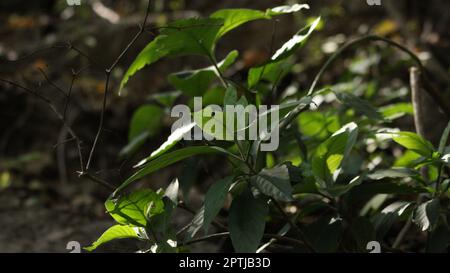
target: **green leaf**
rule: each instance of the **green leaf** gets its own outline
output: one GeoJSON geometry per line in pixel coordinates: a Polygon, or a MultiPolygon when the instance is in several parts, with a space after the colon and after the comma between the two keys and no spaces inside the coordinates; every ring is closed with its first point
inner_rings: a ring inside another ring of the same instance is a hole
{"type": "Polygon", "coordinates": [[[106,210],[119,224],[146,227],[149,219],[153,216],[162,213],[164,210],[164,205],[161,196],[155,192],[149,189],[145,189],[143,190],[139,190],[134,192],[129,195],[122,196],[118,198],[109,198],[105,203],[106,210]]]}
{"type": "Polygon", "coordinates": [[[404,116],[405,115],[413,115],[413,107],[411,103],[395,103],[397,104],[393,104],[382,107],[379,110],[385,119],[389,120],[393,120],[404,116]]]}
{"type": "Polygon", "coordinates": [[[404,147],[417,153],[423,156],[428,158],[432,156],[434,149],[432,144],[418,135],[414,133],[410,132],[397,132],[399,133],[394,133],[394,135],[393,140],[404,147]]]}
{"type": "Polygon", "coordinates": [[[128,69],[123,78],[120,85],[121,90],[128,81],[130,77],[145,66],[153,63],[164,57],[188,55],[203,55],[207,56],[212,54],[216,37],[223,24],[223,20],[215,18],[194,18],[178,20],[161,29],[160,35],[157,37],[144,48],[128,69]]]}
{"type": "Polygon", "coordinates": [[[128,140],[131,141],[138,136],[144,132],[148,132],[150,137],[157,134],[162,125],[161,122],[164,112],[160,107],[151,105],[145,105],[140,107],[135,111],[131,120],[129,129],[128,140]]]}
{"type": "Polygon", "coordinates": [[[223,25],[219,31],[216,39],[218,39],[230,31],[245,23],[256,20],[263,19],[270,19],[274,16],[284,14],[291,13],[299,11],[303,9],[309,9],[309,6],[305,4],[295,4],[291,6],[284,6],[276,7],[271,9],[267,9],[266,12],[256,10],[246,9],[224,9],[217,11],[210,16],[212,18],[219,18],[224,20],[223,25]]]}
{"type": "Polygon", "coordinates": [[[248,189],[233,200],[230,210],[229,221],[229,228],[231,240],[235,251],[239,253],[255,253],[263,237],[265,226],[265,219],[268,213],[268,204],[263,200],[254,198],[250,191],[248,189]]]}
{"type": "Polygon", "coordinates": [[[443,154],[449,138],[450,132],[450,120],[442,135],[440,141],[438,151],[441,154],[443,154]]]}
{"type": "MultiPolygon", "coordinates": [[[[209,86],[214,79],[219,77],[215,67],[214,66],[211,66],[201,69],[180,72],[169,75],[168,79],[171,84],[175,87],[180,90],[187,95],[194,97],[197,96],[201,96],[207,91],[209,86]]],[[[234,63],[239,53],[235,50],[228,54],[226,58],[217,64],[220,71],[223,72],[230,66],[234,63]]]]}
{"type": "Polygon", "coordinates": [[[249,70],[247,82],[249,88],[253,88],[260,80],[266,80],[274,84],[279,81],[287,74],[291,71],[291,67],[293,66],[293,62],[284,59],[276,62],[269,62],[265,64],[260,66],[254,67],[249,70]]]}
{"type": "Polygon", "coordinates": [[[284,201],[288,202],[293,200],[292,195],[293,190],[290,181],[288,168],[284,165],[269,169],[264,169],[252,178],[255,185],[262,193],[273,198],[278,201],[284,201]]]}
{"type": "Polygon", "coordinates": [[[393,169],[378,170],[368,175],[368,179],[369,178],[373,180],[381,180],[387,178],[401,178],[418,176],[420,175],[416,170],[408,168],[391,168],[393,169]]]}
{"type": "Polygon", "coordinates": [[[130,238],[134,238],[138,239],[142,237],[140,236],[141,232],[143,232],[140,228],[136,227],[119,225],[114,225],[108,229],[94,242],[93,242],[91,246],[83,248],[88,251],[92,251],[94,250],[103,244],[104,244],[113,240],[120,239],[130,238]]]}
{"type": "Polygon", "coordinates": [[[433,199],[421,204],[415,209],[413,221],[420,227],[422,231],[432,230],[432,229],[435,225],[436,224],[439,217],[439,211],[440,207],[438,199],[433,199]]]}
{"type": "Polygon", "coordinates": [[[113,196],[114,196],[129,185],[135,181],[143,177],[160,169],[192,156],[202,154],[222,153],[227,155],[234,156],[234,155],[222,148],[213,146],[192,146],[161,155],[158,157],[141,166],[142,168],[140,169],[125,181],[114,191],[113,196]]]}
{"type": "MultiPolygon", "coordinates": [[[[294,53],[297,49],[302,46],[307,39],[317,27],[320,21],[320,16],[309,26],[301,30],[296,34],[280,48],[274,54],[269,61],[257,67],[250,69],[248,77],[248,84],[249,88],[253,87],[262,79],[267,79],[274,83],[282,77],[284,73],[288,72],[289,63],[283,61],[294,53]]],[[[283,10],[282,8],[279,10],[283,10]]]]}
{"type": "Polygon", "coordinates": [[[204,226],[206,233],[210,224],[218,214],[220,210],[223,206],[230,187],[233,182],[234,177],[227,177],[214,183],[210,188],[206,194],[205,199],[204,208],[203,225],[204,226]]]}
{"type": "Polygon", "coordinates": [[[384,208],[379,214],[375,216],[373,220],[374,226],[378,236],[382,238],[391,227],[405,212],[411,204],[410,202],[399,201],[391,204],[384,208]]]}
{"type": "Polygon", "coordinates": [[[359,114],[364,115],[369,118],[371,119],[378,120],[383,120],[383,116],[379,113],[377,109],[372,106],[369,102],[358,97],[350,93],[345,92],[341,92],[339,93],[335,93],[335,94],[339,101],[340,101],[344,104],[353,109],[359,114]]]}
{"type": "Polygon", "coordinates": [[[135,167],[139,167],[147,163],[157,157],[167,152],[182,139],[185,135],[186,134],[190,132],[191,130],[195,125],[195,123],[191,123],[176,129],[168,138],[158,149],[153,152],[152,152],[150,156],[140,161],[139,163],[135,165],[135,167]]]}
{"type": "Polygon", "coordinates": [[[305,111],[300,114],[298,118],[298,125],[300,130],[302,134],[306,136],[313,137],[321,139],[326,138],[332,132],[336,131],[340,128],[339,119],[337,115],[327,116],[318,111],[305,111]]]}
{"type": "Polygon", "coordinates": [[[288,41],[279,48],[271,58],[271,61],[275,62],[285,58],[293,54],[303,43],[309,37],[319,24],[319,23],[321,19],[319,16],[307,29],[302,29],[288,41]]]}
{"type": "Polygon", "coordinates": [[[256,20],[261,19],[270,19],[270,16],[266,15],[264,12],[256,10],[246,9],[224,9],[217,11],[210,15],[210,18],[214,18],[223,19],[223,25],[218,32],[216,39],[220,38],[228,32],[247,22],[256,20]]]}
{"type": "Polygon", "coordinates": [[[330,186],[335,180],[340,171],[341,164],[344,158],[347,157],[356,141],[358,130],[356,123],[349,123],[336,132],[328,139],[318,147],[315,154],[312,159],[312,170],[315,176],[319,179],[318,183],[325,183],[322,187],[330,186]]]}

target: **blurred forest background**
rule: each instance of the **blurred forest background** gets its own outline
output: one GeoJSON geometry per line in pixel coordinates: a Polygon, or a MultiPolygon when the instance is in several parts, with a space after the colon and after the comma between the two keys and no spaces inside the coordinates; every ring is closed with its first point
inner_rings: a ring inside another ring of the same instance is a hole
{"type": "MultiPolygon", "coordinates": [[[[76,176],[79,166],[76,146],[69,140],[69,134],[47,105],[12,85],[0,81],[0,252],[67,252],[66,245],[68,241],[78,241],[83,245],[89,245],[113,222],[104,211],[103,203],[109,192],[96,184],[76,176]]],[[[98,125],[104,89],[104,68],[110,65],[132,38],[144,16],[147,1],[105,0],[82,1],[81,6],[68,6],[64,0],[1,0],[0,5],[0,77],[37,90],[52,100],[56,106],[63,109],[65,102],[59,88],[66,90],[72,85],[72,97],[67,108],[67,119],[83,141],[84,153],[88,152],[98,125]],[[90,57],[80,57],[75,50],[69,50],[70,43],[90,57]]],[[[450,78],[450,2],[442,0],[423,1],[417,0],[381,0],[381,6],[370,6],[363,0],[315,0],[303,2],[311,6],[311,10],[278,17],[274,39],[274,48],[278,48],[303,25],[320,15],[323,19],[320,31],[313,34],[305,47],[298,51],[295,65],[290,73],[280,84],[279,89],[305,90],[315,74],[328,57],[350,38],[371,33],[390,38],[408,47],[418,54],[432,74],[433,81],[448,98],[450,78]]],[[[105,126],[93,163],[95,173],[116,186],[127,177],[136,161],[157,148],[169,135],[172,121],[167,113],[160,118],[161,123],[138,153],[128,157],[118,156],[128,142],[129,124],[135,110],[145,104],[162,104],[158,94],[167,94],[174,91],[167,81],[167,75],[172,72],[206,66],[208,61],[194,57],[184,57],[156,63],[139,72],[128,85],[123,96],[118,96],[118,86],[124,71],[140,51],[155,36],[146,31],[123,59],[112,75],[111,90],[107,106],[105,126]]],[[[323,82],[343,89],[373,90],[399,102],[409,102],[408,66],[398,53],[384,47],[372,45],[348,51],[326,74],[323,82]]],[[[270,22],[254,21],[227,35],[219,45],[218,60],[235,48],[241,52],[231,77],[245,79],[248,68],[263,62],[269,57],[273,26],[270,22]]],[[[151,26],[160,26],[171,20],[196,16],[206,16],[220,8],[243,8],[264,9],[295,2],[283,0],[154,0],[148,20],[151,26]]],[[[187,161],[165,169],[145,179],[144,184],[156,188],[166,186],[176,175],[185,189],[186,199],[192,207],[199,208],[203,194],[213,178],[227,171],[221,161],[208,162],[196,159],[187,161]]],[[[426,130],[429,140],[436,141],[446,123],[432,104],[427,109],[432,126],[426,130]]],[[[414,130],[412,115],[396,121],[403,130],[414,130]]],[[[197,251],[217,251],[218,244],[205,243],[197,246],[197,251]]],[[[190,220],[191,215],[180,212],[176,224],[181,227],[190,220]]],[[[124,250],[123,246],[112,246],[108,251],[124,250]]],[[[374,105],[383,105],[383,101],[375,101],[374,105]]]]}

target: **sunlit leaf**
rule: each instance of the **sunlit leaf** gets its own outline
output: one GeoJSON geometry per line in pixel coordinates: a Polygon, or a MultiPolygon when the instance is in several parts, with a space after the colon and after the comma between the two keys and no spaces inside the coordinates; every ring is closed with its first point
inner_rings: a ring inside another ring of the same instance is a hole
{"type": "Polygon", "coordinates": [[[187,55],[207,55],[212,54],[215,40],[219,30],[223,25],[223,20],[215,18],[193,18],[191,19],[184,19],[172,22],[166,27],[162,28],[160,34],[141,51],[135,60],[128,69],[121,82],[120,89],[122,89],[128,81],[130,77],[145,66],[153,63],[164,57],[187,55]]]}
{"type": "Polygon", "coordinates": [[[83,248],[88,251],[92,251],[94,250],[103,244],[104,244],[113,240],[119,239],[132,238],[138,239],[141,238],[140,233],[142,232],[141,228],[129,226],[119,225],[114,225],[108,229],[94,242],[93,242],[91,246],[83,248]]]}
{"type": "Polygon", "coordinates": [[[149,219],[153,216],[163,212],[164,210],[164,205],[160,195],[149,189],[135,191],[129,195],[121,196],[117,198],[109,198],[105,203],[106,210],[119,224],[146,227],[149,219]]]}

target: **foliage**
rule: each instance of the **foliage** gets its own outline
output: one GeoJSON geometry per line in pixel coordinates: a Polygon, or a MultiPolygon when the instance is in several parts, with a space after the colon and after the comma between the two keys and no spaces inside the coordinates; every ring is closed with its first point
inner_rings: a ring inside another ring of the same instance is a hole
{"type": "MultiPolygon", "coordinates": [[[[411,221],[429,235],[428,250],[445,249],[450,242],[448,199],[450,182],[448,175],[450,148],[446,147],[450,126],[444,132],[438,149],[417,134],[384,127],[402,116],[412,114],[411,104],[395,101],[376,108],[364,98],[371,94],[354,94],[337,85],[326,89],[309,94],[298,89],[294,95],[276,97],[276,103],[286,106],[283,118],[297,112],[293,122],[281,128],[281,147],[276,151],[267,154],[258,149],[261,141],[213,141],[199,145],[182,141],[182,137],[198,124],[198,120],[177,130],[156,150],[137,164],[135,172],[120,185],[105,203],[106,209],[118,224],[107,230],[88,250],[93,250],[102,244],[118,238],[133,238],[149,242],[151,246],[143,251],[162,252],[175,252],[186,251],[185,245],[197,238],[200,228],[209,233],[211,224],[217,229],[228,232],[236,252],[256,252],[278,243],[264,240],[271,234],[288,237],[301,243],[291,246],[294,251],[306,252],[364,251],[368,241],[379,240],[384,245],[393,243],[385,236],[397,225],[411,221]],[[196,213],[184,237],[176,233],[170,222],[174,210],[180,208],[178,179],[174,181],[164,190],[133,190],[125,196],[124,191],[132,184],[150,174],[185,159],[206,154],[228,158],[231,168],[229,175],[214,182],[206,193],[203,206],[196,213]],[[394,144],[402,156],[395,160],[384,160],[383,149],[394,144]],[[325,98],[336,107],[315,109],[314,102],[325,98]],[[223,220],[223,215],[228,215],[227,225],[223,220]]],[[[270,92],[291,69],[295,53],[315,31],[321,19],[317,19],[304,27],[278,49],[265,63],[250,69],[245,83],[236,82],[223,76],[238,58],[238,51],[232,51],[220,62],[216,61],[215,46],[226,33],[247,22],[260,19],[270,20],[277,15],[301,11],[309,6],[296,4],[262,11],[239,9],[220,10],[205,18],[184,19],[173,22],[162,28],[160,34],[142,50],[125,74],[121,84],[122,89],[130,78],[142,68],[163,58],[187,55],[205,56],[211,63],[209,67],[170,74],[168,80],[178,91],[175,96],[190,98],[210,94],[225,105],[259,105],[274,98],[270,92]],[[219,90],[224,91],[219,100],[219,90]]],[[[128,144],[123,153],[130,154],[137,150],[147,138],[160,130],[160,119],[164,112],[155,106],[143,106],[136,111],[131,123],[128,144]]],[[[204,105],[204,112],[211,105],[204,105]]]]}

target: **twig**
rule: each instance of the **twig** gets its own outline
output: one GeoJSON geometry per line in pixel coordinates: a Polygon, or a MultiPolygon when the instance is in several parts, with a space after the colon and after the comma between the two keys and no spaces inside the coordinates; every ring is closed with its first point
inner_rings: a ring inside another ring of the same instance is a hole
{"type": "MultiPolygon", "coordinates": [[[[364,42],[377,41],[383,42],[400,50],[404,52],[409,55],[412,60],[416,63],[423,76],[424,80],[425,89],[429,94],[448,116],[450,116],[450,106],[447,101],[443,97],[434,87],[427,79],[426,70],[419,58],[409,49],[393,41],[379,36],[373,35],[366,36],[360,37],[348,42],[344,45],[331,56],[321,68],[315,77],[308,91],[307,95],[312,96],[315,92],[317,85],[324,73],[328,68],[343,52],[352,47],[356,45],[364,42]]],[[[296,106],[283,121],[280,125],[280,130],[284,128],[292,122],[305,108],[300,106],[296,106]]]]}
{"type": "MultiPolygon", "coordinates": [[[[222,232],[220,233],[212,234],[197,238],[180,244],[180,246],[185,246],[205,241],[212,240],[217,238],[228,237],[230,236],[230,232],[222,232]]],[[[280,235],[272,234],[265,233],[264,235],[263,233],[263,238],[270,239],[275,239],[279,241],[282,241],[294,244],[303,247],[306,245],[301,241],[297,240],[293,238],[281,236],[280,235]]]]}
{"type": "Polygon", "coordinates": [[[91,165],[92,159],[104,126],[104,119],[106,108],[108,93],[109,88],[110,76],[112,72],[120,61],[143,33],[144,33],[145,27],[147,22],[150,9],[151,0],[149,0],[148,3],[143,23],[139,26],[139,30],[133,38],[119,55],[114,61],[109,68],[105,69],[106,78],[105,81],[105,87],[103,97],[102,110],[101,108],[100,120],[95,138],[88,157],[86,166],[86,170],[89,170],[91,165]]]}

